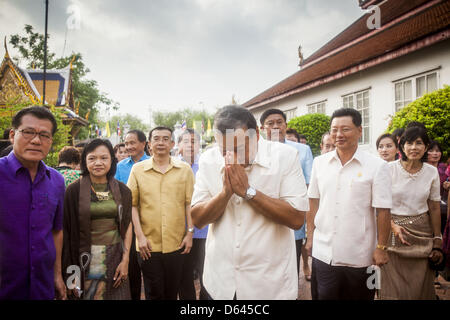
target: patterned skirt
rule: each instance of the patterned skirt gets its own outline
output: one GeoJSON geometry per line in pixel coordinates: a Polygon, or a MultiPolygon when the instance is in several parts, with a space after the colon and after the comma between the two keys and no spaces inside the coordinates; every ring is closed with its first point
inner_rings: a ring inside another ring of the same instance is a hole
{"type": "Polygon", "coordinates": [[[85,277],[84,288],[84,300],[130,300],[131,298],[129,279],[123,282],[116,288],[113,287],[114,282],[113,278],[116,270],[122,259],[122,246],[120,242],[110,245],[91,245],[91,259],[88,272],[85,277]]]}
{"type": "Polygon", "coordinates": [[[432,234],[431,220],[428,213],[412,216],[401,216],[392,214],[392,218],[395,223],[405,228],[411,234],[406,236],[406,241],[410,243],[410,246],[402,244],[399,238],[394,236],[392,231],[389,240],[388,254],[389,256],[389,262],[381,267],[381,288],[379,293],[380,299],[387,300],[432,300],[436,299],[434,283],[435,272],[429,266],[428,257],[431,252],[433,244],[432,234]]]}

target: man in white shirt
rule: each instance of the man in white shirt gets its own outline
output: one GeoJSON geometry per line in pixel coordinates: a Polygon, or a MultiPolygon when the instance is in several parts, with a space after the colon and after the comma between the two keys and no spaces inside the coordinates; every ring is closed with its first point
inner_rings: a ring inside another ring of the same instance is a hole
{"type": "Polygon", "coordinates": [[[206,244],[206,252],[204,270],[204,285],[212,299],[296,299],[298,295],[298,280],[293,229],[298,229],[303,224],[305,211],[309,208],[306,193],[307,189],[300,164],[298,151],[288,146],[264,140],[260,137],[255,118],[248,110],[239,106],[227,106],[218,111],[214,122],[217,145],[203,153],[200,159],[192,202],[192,215],[194,224],[199,228],[210,223],[206,244]]]}
{"type": "Polygon", "coordinates": [[[307,249],[310,249],[312,239],[312,293],[313,299],[325,300],[348,299],[356,299],[373,300],[375,289],[367,279],[373,274],[368,267],[372,265],[380,266],[388,262],[386,247],[390,229],[390,210],[392,206],[391,177],[387,163],[379,158],[358,149],[358,142],[362,132],[360,113],[356,109],[347,108],[335,110],[331,118],[331,137],[337,149],[317,157],[314,161],[308,193],[310,200],[310,210],[307,215],[308,240],[307,249]]]}

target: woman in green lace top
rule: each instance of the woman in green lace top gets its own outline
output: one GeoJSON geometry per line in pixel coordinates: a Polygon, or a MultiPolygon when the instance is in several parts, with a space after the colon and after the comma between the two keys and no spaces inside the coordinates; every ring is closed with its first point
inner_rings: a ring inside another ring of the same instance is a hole
{"type": "Polygon", "coordinates": [[[131,193],[126,185],[114,179],[117,161],[111,143],[107,140],[95,139],[86,145],[81,158],[81,167],[82,177],[67,187],[64,208],[64,236],[63,259],[63,273],[67,279],[66,283],[69,290],[69,295],[80,298],[80,291],[83,299],[90,300],[94,299],[117,300],[130,299],[130,292],[128,276],[129,249],[131,245],[131,193]],[[79,266],[81,273],[81,279],[73,281],[66,269],[73,265],[79,266]]]}

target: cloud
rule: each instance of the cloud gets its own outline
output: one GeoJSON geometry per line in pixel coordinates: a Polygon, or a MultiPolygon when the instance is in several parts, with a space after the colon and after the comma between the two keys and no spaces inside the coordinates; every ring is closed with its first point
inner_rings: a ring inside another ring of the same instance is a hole
{"type": "MultiPolygon", "coordinates": [[[[311,54],[363,14],[356,1],[274,0],[182,0],[175,1],[159,0],[137,0],[130,2],[119,0],[93,0],[89,1],[69,0],[50,1],[49,19],[50,47],[58,55],[62,55],[65,41],[64,55],[80,51],[91,71],[88,77],[97,80],[101,89],[121,104],[121,111],[141,116],[151,104],[155,110],[173,110],[185,107],[198,107],[201,100],[207,108],[218,107],[229,103],[234,93],[242,103],[298,70],[297,45],[302,44],[305,57],[311,54]],[[66,9],[74,4],[80,12],[80,30],[67,30],[67,21],[70,16],[66,9]]],[[[44,1],[26,0],[0,0],[0,30],[8,35],[22,32],[25,23],[32,24],[36,30],[43,32],[44,1]]]]}

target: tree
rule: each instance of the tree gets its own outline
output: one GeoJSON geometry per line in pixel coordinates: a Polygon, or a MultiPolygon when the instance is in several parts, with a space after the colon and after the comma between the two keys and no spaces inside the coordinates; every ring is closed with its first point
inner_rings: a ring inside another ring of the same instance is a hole
{"type": "Polygon", "coordinates": [[[316,113],[314,114],[308,114],[291,119],[288,123],[288,127],[295,129],[298,133],[306,136],[308,144],[311,148],[313,155],[316,156],[320,154],[320,146],[322,135],[326,132],[330,130],[330,117],[324,114],[316,113]]]}
{"type": "Polygon", "coordinates": [[[149,126],[142,121],[139,117],[130,114],[126,114],[124,115],[117,115],[112,117],[109,121],[109,128],[110,126],[112,132],[116,132],[117,124],[119,121],[121,132],[120,138],[122,142],[123,141],[125,137],[124,136],[124,125],[128,123],[129,129],[129,130],[133,130],[135,129],[143,131],[146,135],[147,136],[148,136],[149,130],[149,126]]]}
{"type": "MultiPolygon", "coordinates": [[[[89,116],[88,120],[91,124],[95,124],[98,120],[98,112],[100,105],[104,105],[107,109],[119,110],[119,104],[108,97],[106,93],[101,92],[98,87],[98,83],[94,80],[85,79],[85,77],[90,71],[84,64],[81,53],[73,53],[69,56],[56,58],[56,53],[50,52],[48,45],[47,50],[47,69],[59,69],[66,68],[72,60],[73,71],[72,75],[74,99],[75,107],[78,107],[80,116],[85,118],[89,111],[89,116]]],[[[13,58],[17,64],[22,62],[26,63],[27,68],[34,68],[43,69],[44,65],[44,35],[34,32],[32,25],[24,25],[25,35],[23,36],[16,34],[11,36],[9,43],[20,52],[20,57],[13,58]]],[[[83,127],[78,136],[79,139],[87,138],[88,129],[83,127]]]]}
{"type": "Polygon", "coordinates": [[[409,122],[416,121],[423,123],[427,130],[430,139],[437,141],[441,146],[443,150],[443,154],[442,159],[447,159],[450,146],[450,86],[445,85],[444,88],[424,95],[420,98],[412,102],[399,111],[395,113],[387,129],[388,132],[392,133],[396,128],[405,128],[409,122]]]}
{"type": "MultiPolygon", "coordinates": [[[[156,126],[165,126],[174,129],[177,122],[181,125],[183,121],[186,121],[187,127],[193,128],[194,122],[203,122],[205,132],[207,128],[208,118],[212,124],[214,118],[214,114],[211,114],[204,110],[194,110],[187,108],[180,111],[168,112],[162,112],[160,111],[153,113],[153,121],[156,126]]],[[[197,130],[201,130],[201,128],[194,128],[197,130]]]]}

